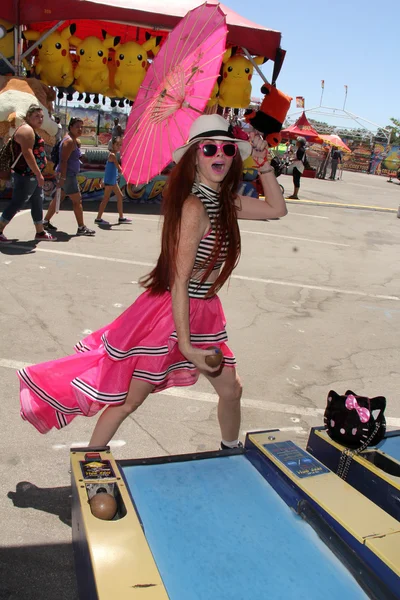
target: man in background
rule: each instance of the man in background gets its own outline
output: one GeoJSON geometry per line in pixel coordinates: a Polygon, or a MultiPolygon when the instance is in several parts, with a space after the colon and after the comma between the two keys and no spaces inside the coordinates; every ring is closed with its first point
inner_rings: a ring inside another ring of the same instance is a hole
{"type": "Polygon", "coordinates": [[[336,177],[336,173],[338,165],[341,161],[341,154],[337,147],[333,147],[332,149],[331,156],[331,172],[330,179],[335,181],[336,177]]]}
{"type": "Polygon", "coordinates": [[[55,137],[55,143],[60,142],[62,139],[62,127],[59,116],[55,117],[55,121],[57,125],[58,129],[56,134],[55,137]]]}
{"type": "Polygon", "coordinates": [[[112,138],[121,137],[122,137],[123,133],[122,127],[121,126],[119,122],[119,118],[117,117],[115,118],[114,119],[114,126],[112,130],[112,138]]]}

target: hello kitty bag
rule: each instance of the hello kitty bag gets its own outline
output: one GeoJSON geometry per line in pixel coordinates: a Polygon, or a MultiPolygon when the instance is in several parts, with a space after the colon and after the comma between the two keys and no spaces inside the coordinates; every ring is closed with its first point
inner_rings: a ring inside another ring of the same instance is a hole
{"type": "Polygon", "coordinates": [[[374,446],[380,442],[383,438],[386,430],[386,424],[384,413],[386,406],[386,399],[381,396],[370,398],[359,396],[349,390],[343,395],[339,395],[335,391],[331,390],[328,395],[327,405],[324,416],[325,425],[328,434],[333,440],[350,449],[360,449],[361,447],[374,446]]]}
{"type": "Polygon", "coordinates": [[[386,406],[386,398],[381,396],[373,398],[358,396],[349,389],[343,396],[332,390],[328,393],[327,405],[324,416],[326,430],[331,439],[346,447],[340,458],[337,473],[341,478],[346,479],[353,457],[359,454],[369,446],[374,446],[382,440],[386,431],[386,422],[384,414],[386,406]]]}

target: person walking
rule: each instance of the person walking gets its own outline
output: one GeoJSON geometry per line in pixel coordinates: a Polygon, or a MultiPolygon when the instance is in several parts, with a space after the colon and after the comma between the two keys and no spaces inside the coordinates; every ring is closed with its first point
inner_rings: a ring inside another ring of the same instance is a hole
{"type": "Polygon", "coordinates": [[[295,159],[292,163],[293,167],[293,177],[294,191],[292,195],[287,198],[291,199],[298,199],[298,195],[300,187],[300,180],[305,168],[306,152],[305,145],[306,147],[306,140],[302,137],[298,137],[296,143],[296,149],[295,159]]]}
{"type": "MultiPolygon", "coordinates": [[[[80,159],[82,155],[80,147],[79,135],[82,135],[83,123],[81,119],[73,117],[70,121],[68,127],[68,132],[61,142],[59,150],[60,159],[55,172],[59,174],[57,188],[62,190],[61,202],[67,194],[71,199],[76,220],[78,225],[77,236],[95,236],[95,231],[88,228],[84,223],[82,203],[82,198],[77,178],[81,164],[80,159]]],[[[58,230],[51,222],[51,219],[55,213],[56,209],[56,197],[54,197],[51,202],[45,215],[44,226],[47,230],[58,230]]]]}
{"type": "Polygon", "coordinates": [[[341,161],[341,154],[338,148],[333,146],[331,154],[331,173],[330,177],[331,181],[336,179],[336,174],[338,165],[341,161]]]}
{"type": "Polygon", "coordinates": [[[237,373],[235,356],[227,344],[226,323],[218,292],[229,278],[239,259],[241,249],[238,219],[262,220],[283,217],[288,211],[272,167],[267,161],[268,147],[261,135],[250,133],[250,141],[233,138],[228,123],[221,115],[201,115],[192,123],[188,142],[173,153],[175,164],[164,197],[161,251],[156,267],[140,281],[145,290],[128,309],[113,322],[88,336],[77,345],[78,354],[19,370],[22,417],[44,434],[54,427],[60,430],[77,415],[92,416],[104,409],[94,429],[89,446],[106,446],[123,421],[139,407],[151,393],[159,392],[173,386],[192,386],[201,374],[207,378],[219,397],[218,410],[222,449],[239,447],[241,382],[237,373]],[[242,177],[243,162],[251,153],[258,166],[265,197],[265,201],[236,194],[242,177]],[[220,366],[209,366],[208,361],[218,353],[222,359],[220,366]]]}
{"type": "Polygon", "coordinates": [[[44,179],[42,173],[46,166],[47,162],[44,145],[44,141],[38,133],[43,123],[43,112],[40,106],[36,104],[31,104],[28,109],[24,118],[24,122],[16,131],[13,136],[13,155],[18,158],[13,167],[12,184],[12,198],[0,217],[0,244],[12,243],[4,234],[4,229],[26,202],[30,202],[32,219],[36,230],[35,241],[55,241],[55,238],[44,230],[43,221],[44,179]]]}
{"type": "Polygon", "coordinates": [[[131,219],[124,217],[123,210],[123,195],[118,183],[118,175],[121,171],[117,156],[121,149],[122,143],[122,139],[118,136],[111,139],[111,148],[106,165],[104,176],[104,196],[99,208],[97,216],[94,222],[99,225],[109,225],[110,223],[102,218],[104,211],[113,192],[117,199],[117,208],[119,215],[118,224],[127,224],[132,223],[131,219]]]}

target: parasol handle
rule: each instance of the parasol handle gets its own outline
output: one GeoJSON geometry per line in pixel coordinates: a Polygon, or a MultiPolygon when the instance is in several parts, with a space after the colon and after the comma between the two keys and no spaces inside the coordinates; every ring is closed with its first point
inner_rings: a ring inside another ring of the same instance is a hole
{"type": "Polygon", "coordinates": [[[263,72],[261,70],[259,66],[258,66],[249,52],[246,48],[242,47],[243,52],[252,64],[264,82],[264,83],[269,84],[269,83],[263,72]]]}

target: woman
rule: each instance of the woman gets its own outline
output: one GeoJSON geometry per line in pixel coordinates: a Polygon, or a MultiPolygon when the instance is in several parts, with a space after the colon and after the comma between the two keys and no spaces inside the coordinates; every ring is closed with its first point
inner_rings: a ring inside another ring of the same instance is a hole
{"type": "Polygon", "coordinates": [[[5,244],[12,242],[3,233],[4,229],[26,202],[31,201],[31,215],[36,230],[35,241],[55,241],[55,238],[44,230],[43,221],[43,205],[44,195],[43,191],[44,181],[42,173],[46,166],[47,162],[44,146],[44,141],[38,133],[43,123],[43,111],[39,105],[31,104],[24,118],[25,123],[20,126],[13,135],[13,153],[16,158],[13,168],[13,186],[12,198],[0,217],[0,243],[5,244]]]}
{"type": "Polygon", "coordinates": [[[297,150],[295,158],[293,162],[293,175],[294,191],[292,195],[287,198],[291,199],[298,199],[298,194],[300,187],[300,180],[305,168],[306,150],[305,151],[306,141],[303,137],[299,137],[296,142],[296,146],[297,150]]]}
{"type": "Polygon", "coordinates": [[[123,210],[123,195],[118,183],[118,176],[122,171],[118,159],[118,153],[120,152],[122,144],[122,138],[118,136],[112,138],[111,141],[110,150],[105,169],[104,176],[104,197],[99,207],[97,216],[94,222],[99,225],[110,225],[110,223],[102,218],[110,197],[113,192],[117,199],[117,208],[119,215],[118,224],[128,224],[133,223],[131,219],[124,217],[123,210]]]}
{"type": "MultiPolygon", "coordinates": [[[[61,202],[66,195],[70,197],[73,205],[73,209],[78,226],[77,233],[78,236],[94,236],[96,232],[85,226],[83,216],[82,199],[77,178],[80,168],[80,159],[82,154],[80,149],[79,136],[82,135],[83,127],[83,122],[81,119],[72,117],[68,126],[68,132],[61,142],[59,151],[60,153],[60,161],[55,170],[59,175],[57,189],[61,188],[63,190],[61,202]]],[[[56,210],[56,198],[54,197],[49,207],[44,222],[45,229],[57,231],[57,228],[50,221],[56,210]]]]}
{"type": "Polygon", "coordinates": [[[110,441],[125,418],[140,406],[150,393],[160,391],[172,386],[194,385],[201,373],[207,377],[219,396],[218,416],[222,435],[222,448],[238,447],[239,441],[241,385],[235,367],[235,357],[226,342],[225,319],[219,298],[216,294],[231,274],[240,257],[240,235],[237,219],[265,219],[281,217],[287,213],[285,202],[271,166],[267,162],[267,143],[252,134],[253,156],[260,166],[259,172],[265,194],[266,201],[236,195],[242,172],[242,160],[250,156],[252,145],[247,141],[234,139],[224,118],[218,115],[203,115],[192,124],[189,142],[174,152],[174,159],[177,164],[170,177],[164,200],[164,218],[161,253],[155,268],[142,282],[145,292],[115,321],[84,339],[77,347],[80,354],[20,370],[22,416],[44,434],[52,427],[61,428],[78,415],[92,416],[106,406],[97,423],[90,441],[90,446],[104,446],[110,441]],[[205,359],[216,351],[206,349],[211,345],[217,346],[224,356],[220,367],[209,367],[205,359]]]}

